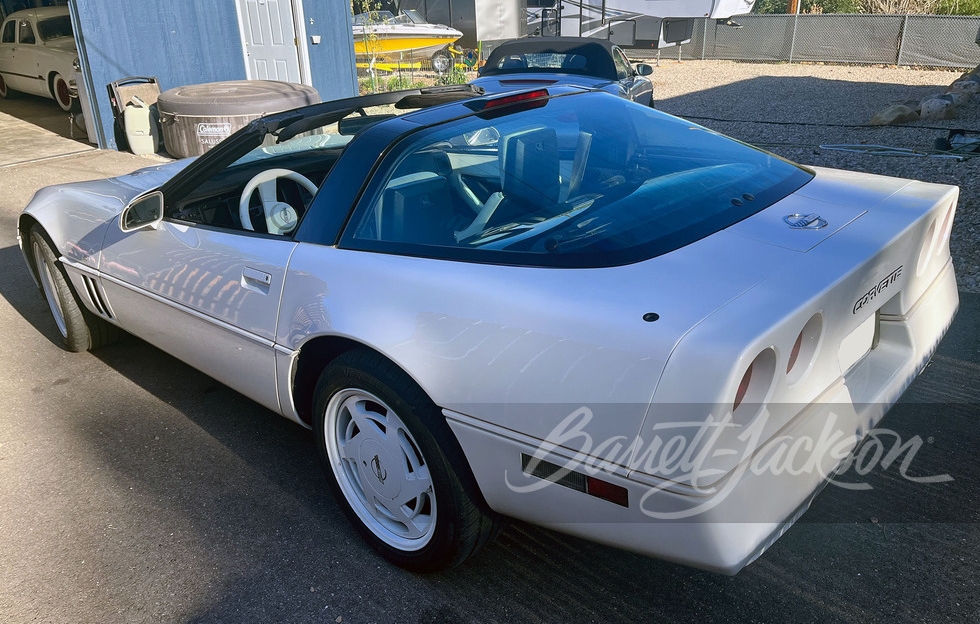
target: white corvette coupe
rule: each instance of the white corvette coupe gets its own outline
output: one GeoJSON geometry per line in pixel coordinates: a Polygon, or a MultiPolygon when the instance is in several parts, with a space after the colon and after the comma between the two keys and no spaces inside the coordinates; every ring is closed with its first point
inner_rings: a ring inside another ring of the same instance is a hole
{"type": "Polygon", "coordinates": [[[104,180],[46,188],[37,193],[18,220],[20,246],[69,350],[95,348],[125,330],[155,345],[314,432],[332,489],[358,531],[388,560],[415,571],[439,570],[458,564],[491,539],[509,516],[636,552],[732,574],[761,554],[800,514],[923,368],[955,315],[959,300],[948,245],[959,190],[921,182],[799,166],[696,125],[610,94],[568,86],[491,95],[467,86],[384,94],[327,102],[258,119],[202,156],[104,180]]]}
{"type": "Polygon", "coordinates": [[[70,94],[69,83],[74,73],[73,66],[78,59],[68,7],[61,6],[22,10],[9,15],[0,28],[0,97],[7,98],[10,89],[54,99],[62,110],[71,111],[74,101],[70,94]]]}

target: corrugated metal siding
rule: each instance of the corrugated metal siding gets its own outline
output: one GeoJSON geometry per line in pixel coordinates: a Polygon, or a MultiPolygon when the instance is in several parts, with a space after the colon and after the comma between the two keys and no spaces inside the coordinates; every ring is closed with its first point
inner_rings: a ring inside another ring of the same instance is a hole
{"type": "Polygon", "coordinates": [[[304,0],[303,5],[306,34],[306,44],[309,55],[313,86],[319,91],[323,101],[357,95],[357,79],[353,48],[351,15],[348,1],[304,0]],[[320,35],[320,44],[315,45],[310,42],[314,35],[320,35]]]}
{"type": "MultiPolygon", "coordinates": [[[[101,147],[116,148],[112,127],[113,118],[106,91],[107,83],[129,76],[157,76],[162,90],[183,85],[247,78],[235,0],[156,0],[152,2],[133,2],[129,0],[73,0],[79,51],[86,60],[90,88],[96,97],[98,111],[97,123],[102,129],[101,147]]],[[[349,9],[346,2],[323,2],[319,0],[304,0],[305,43],[309,54],[312,83],[324,100],[350,96],[356,93],[356,76],[353,57],[349,9]],[[311,44],[311,34],[321,36],[319,45],[311,44]]]]}

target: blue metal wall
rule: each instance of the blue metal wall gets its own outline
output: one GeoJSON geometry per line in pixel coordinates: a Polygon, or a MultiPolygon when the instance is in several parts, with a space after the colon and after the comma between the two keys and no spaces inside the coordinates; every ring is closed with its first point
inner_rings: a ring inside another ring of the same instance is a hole
{"type": "Polygon", "coordinates": [[[305,15],[306,40],[305,44],[309,54],[313,86],[318,90],[323,100],[335,99],[357,95],[358,91],[349,0],[303,0],[303,8],[305,15]],[[310,38],[316,35],[321,36],[320,44],[313,45],[310,38]]]}
{"type": "MultiPolygon", "coordinates": [[[[76,25],[76,36],[86,80],[98,108],[94,115],[100,147],[116,149],[112,128],[113,118],[106,89],[108,83],[129,76],[156,76],[162,90],[184,85],[247,78],[235,0],[160,0],[135,2],[131,0],[72,0],[72,10],[76,25]]],[[[309,55],[312,82],[323,100],[352,96],[357,92],[356,70],[354,65],[349,7],[346,0],[303,0],[306,33],[305,44],[309,55]],[[320,35],[320,44],[311,43],[311,35],[320,35]]]]}

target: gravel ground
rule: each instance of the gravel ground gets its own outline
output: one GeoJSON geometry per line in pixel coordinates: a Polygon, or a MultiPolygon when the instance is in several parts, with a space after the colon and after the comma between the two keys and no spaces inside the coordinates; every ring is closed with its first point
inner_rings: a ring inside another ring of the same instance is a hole
{"type": "Polygon", "coordinates": [[[801,164],[838,168],[960,186],[960,198],[951,238],[951,249],[961,292],[980,292],[980,188],[974,182],[980,169],[980,158],[954,159],[933,154],[933,142],[955,128],[980,133],[980,97],[959,109],[957,119],[882,127],[868,125],[873,115],[890,103],[917,100],[943,92],[963,72],[886,67],[791,64],[752,64],[727,61],[661,61],[653,75],[658,109],[695,121],[727,135],[767,149],[801,164]],[[875,145],[914,151],[913,155],[881,155],[827,148],[832,145],[867,146],[875,145]]]}

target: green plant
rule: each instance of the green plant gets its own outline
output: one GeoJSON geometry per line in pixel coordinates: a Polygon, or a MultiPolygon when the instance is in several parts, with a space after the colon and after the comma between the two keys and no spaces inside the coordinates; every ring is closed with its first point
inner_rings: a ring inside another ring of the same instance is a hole
{"type": "Polygon", "coordinates": [[[941,0],[938,4],[935,12],[938,14],[951,15],[980,15],[980,0],[941,0]]]}
{"type": "Polygon", "coordinates": [[[463,84],[468,82],[469,78],[464,67],[455,62],[450,70],[444,77],[444,84],[463,84]]]}
{"type": "Polygon", "coordinates": [[[398,75],[395,75],[388,78],[385,86],[388,91],[394,91],[415,88],[421,88],[426,86],[425,82],[418,80],[413,80],[410,78],[398,75]]]}
{"type": "MultiPolygon", "coordinates": [[[[362,14],[362,26],[363,30],[362,43],[364,50],[364,56],[369,59],[368,73],[370,86],[369,92],[378,92],[378,84],[376,72],[374,67],[380,52],[380,38],[375,27],[383,21],[379,13],[381,6],[380,0],[351,0],[350,8],[353,15],[362,14]]],[[[359,86],[363,91],[364,85],[359,82],[359,86]]],[[[355,42],[355,50],[357,47],[357,42],[355,42]]]]}

